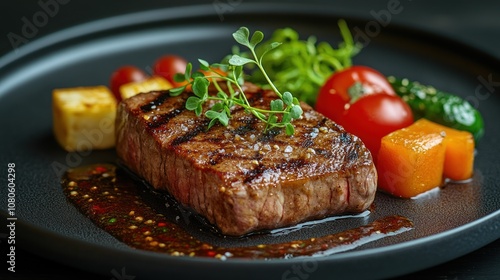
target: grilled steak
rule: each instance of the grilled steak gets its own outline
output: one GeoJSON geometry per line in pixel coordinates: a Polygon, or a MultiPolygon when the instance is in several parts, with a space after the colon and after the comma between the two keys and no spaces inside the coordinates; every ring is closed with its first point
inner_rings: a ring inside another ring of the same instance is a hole
{"type": "MultiPolygon", "coordinates": [[[[305,104],[301,104],[304,112],[302,118],[293,122],[296,130],[294,135],[290,137],[280,130],[269,130],[264,132],[265,124],[238,108],[234,109],[229,126],[216,125],[207,131],[208,120],[203,117],[196,117],[193,112],[185,110],[184,105],[189,93],[170,98],[168,91],[155,91],[141,94],[125,100],[119,106],[117,116],[117,153],[127,166],[157,189],[165,189],[181,203],[199,213],[219,228],[223,234],[240,235],[262,229],[270,229],[288,226],[304,221],[337,214],[362,212],[370,206],[373,201],[376,189],[377,175],[371,155],[359,138],[348,133],[342,128],[305,104]]],[[[273,92],[260,89],[252,85],[247,85],[246,94],[253,106],[265,108],[275,96],[273,92]]]]}

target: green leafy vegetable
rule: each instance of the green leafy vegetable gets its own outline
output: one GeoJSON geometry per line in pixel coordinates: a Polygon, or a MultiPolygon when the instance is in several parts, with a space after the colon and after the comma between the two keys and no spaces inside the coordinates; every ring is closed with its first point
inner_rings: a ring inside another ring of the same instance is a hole
{"type": "Polygon", "coordinates": [[[189,97],[186,102],[186,109],[193,111],[199,117],[203,111],[203,105],[210,100],[216,102],[204,114],[210,120],[208,129],[217,123],[227,126],[231,117],[231,108],[236,105],[240,106],[266,124],[266,130],[270,128],[285,128],[286,135],[294,135],[294,128],[291,122],[302,115],[302,110],[297,99],[288,91],[281,93],[267,74],[262,63],[265,54],[278,47],[280,43],[274,42],[267,44],[263,52],[257,54],[256,47],[264,38],[264,34],[260,31],[255,31],[250,37],[250,32],[247,27],[242,27],[232,34],[235,41],[249,49],[249,56],[234,54],[224,63],[209,64],[206,60],[199,60],[200,67],[207,75],[201,72],[192,72],[192,64],[188,63],[184,74],[176,75],[175,80],[180,82],[187,81],[186,85],[170,90],[172,97],[181,94],[189,84],[194,95],[189,97]],[[267,84],[276,94],[280,98],[271,101],[269,110],[253,107],[247,99],[242,87],[243,81],[243,68],[247,65],[252,65],[257,68],[267,84]],[[215,95],[210,95],[208,90],[211,80],[218,91],[215,95]],[[217,80],[226,81],[228,90],[223,90],[217,80]],[[227,75],[221,74],[217,71],[211,71],[215,68],[227,69],[227,75]]]}
{"type": "MultiPolygon", "coordinates": [[[[268,78],[274,81],[274,84],[285,91],[293,92],[298,99],[314,105],[320,88],[328,77],[334,72],[348,67],[352,64],[351,60],[361,49],[361,44],[354,42],[348,26],[344,20],[339,20],[338,24],[343,40],[336,49],[326,42],[317,43],[316,38],[311,36],[306,40],[301,40],[297,32],[290,28],[276,30],[268,41],[264,42],[257,48],[257,52],[263,54],[268,54],[264,57],[261,57],[261,64],[267,71],[267,76],[263,75],[260,70],[250,67],[252,71],[247,80],[265,87],[268,82],[268,78]],[[276,48],[277,44],[282,44],[281,48],[276,48]]],[[[242,53],[241,56],[248,57],[249,53],[242,53]]],[[[256,37],[255,40],[262,39],[261,37],[256,37]]]]}

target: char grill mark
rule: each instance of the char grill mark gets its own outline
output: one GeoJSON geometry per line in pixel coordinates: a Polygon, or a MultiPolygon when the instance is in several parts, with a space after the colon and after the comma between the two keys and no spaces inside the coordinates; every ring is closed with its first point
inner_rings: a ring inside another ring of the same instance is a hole
{"type": "Polygon", "coordinates": [[[352,141],[352,139],[351,135],[345,132],[344,132],[340,134],[339,138],[342,143],[346,144],[352,141]]]}
{"type": "Polygon", "coordinates": [[[174,139],[171,144],[174,147],[190,141],[199,134],[207,130],[207,127],[209,123],[210,122],[206,120],[204,121],[199,121],[196,126],[186,133],[174,139]]]}
{"type": "Polygon", "coordinates": [[[314,142],[311,138],[306,136],[304,140],[302,141],[301,146],[301,147],[306,148],[311,147],[314,143],[314,142]]]}
{"type": "Polygon", "coordinates": [[[324,149],[316,148],[315,150],[316,154],[320,155],[326,158],[331,157],[332,153],[329,151],[324,149]]]}
{"type": "Polygon", "coordinates": [[[347,158],[349,162],[353,162],[357,160],[359,156],[358,157],[357,149],[354,149],[350,151],[347,157],[347,158]]]}
{"type": "MultiPolygon", "coordinates": [[[[358,149],[353,149],[349,151],[348,150],[345,157],[347,161],[346,162],[348,165],[352,163],[355,163],[358,159],[359,158],[358,149]]],[[[319,155],[320,155],[326,158],[330,158],[334,155],[333,154],[331,151],[323,149],[315,148],[317,149],[314,149],[316,154],[319,155]]]]}
{"type": "Polygon", "coordinates": [[[261,89],[254,93],[253,93],[251,97],[247,98],[247,99],[251,105],[252,103],[254,106],[258,104],[262,104],[263,102],[264,91],[261,89]]]}
{"type": "Polygon", "coordinates": [[[256,178],[262,175],[266,170],[270,170],[270,168],[261,164],[258,165],[258,166],[253,169],[250,170],[245,172],[245,176],[246,176],[243,182],[245,183],[249,183],[253,181],[256,178]]]}
{"type": "Polygon", "coordinates": [[[157,98],[150,102],[140,107],[140,108],[144,114],[151,111],[157,108],[162,105],[165,101],[167,99],[171,96],[170,95],[169,91],[158,91],[162,93],[157,97],[157,98]]]}
{"type": "Polygon", "coordinates": [[[186,110],[183,108],[177,108],[167,113],[159,115],[156,115],[150,118],[151,121],[147,123],[147,124],[150,129],[154,129],[166,124],[173,118],[174,118],[186,110]]]}
{"type": "Polygon", "coordinates": [[[250,132],[254,132],[255,134],[255,126],[254,128],[255,121],[254,121],[247,123],[235,129],[233,133],[236,135],[244,136],[250,132]]]}
{"type": "Polygon", "coordinates": [[[308,132],[304,133],[301,137],[304,138],[300,144],[301,147],[306,148],[310,147],[314,145],[314,140],[319,132],[320,127],[324,126],[326,122],[327,118],[323,118],[318,121],[316,125],[311,127],[312,128],[307,129],[303,128],[308,132]]]}
{"type": "MultiPolygon", "coordinates": [[[[377,174],[369,152],[358,138],[347,133],[339,126],[313,110],[310,106],[303,103],[304,117],[296,121],[296,134],[291,137],[286,136],[283,129],[270,129],[264,132],[264,124],[237,107],[232,112],[231,124],[227,127],[217,124],[207,132],[208,118],[195,118],[194,113],[184,109],[184,103],[191,93],[185,92],[178,96],[170,97],[167,91],[157,91],[138,95],[120,102],[117,114],[117,154],[128,168],[147,181],[155,188],[167,190],[180,204],[190,207],[219,228],[223,234],[240,235],[259,230],[293,225],[299,222],[342,213],[355,213],[366,210],[373,201],[376,189],[377,174]],[[293,149],[291,153],[283,153],[289,146],[293,149]]],[[[265,109],[269,107],[269,101],[277,97],[270,91],[263,91],[251,85],[246,89],[247,97],[253,106],[265,109]]],[[[210,88],[212,94],[216,93],[216,88],[210,88]]],[[[204,110],[210,108],[208,103],[204,110]]]]}
{"type": "Polygon", "coordinates": [[[317,127],[319,128],[320,127],[324,126],[327,121],[327,118],[325,117],[321,119],[316,126],[317,127]]]}
{"type": "Polygon", "coordinates": [[[271,164],[265,164],[261,163],[255,168],[245,172],[245,176],[244,183],[250,183],[257,178],[261,176],[266,172],[270,172],[283,171],[287,170],[289,172],[296,170],[300,167],[303,167],[308,164],[305,160],[301,159],[285,159],[278,162],[275,162],[271,164]]]}
{"type": "Polygon", "coordinates": [[[232,153],[227,153],[211,152],[211,155],[210,153],[209,158],[208,163],[213,166],[218,164],[224,160],[230,158],[235,158],[235,155],[232,153]]]}
{"type": "Polygon", "coordinates": [[[280,129],[276,128],[272,128],[261,134],[258,140],[264,143],[266,143],[273,142],[276,136],[280,134],[282,132],[280,129]]]}
{"type": "Polygon", "coordinates": [[[262,155],[261,154],[257,152],[255,153],[251,156],[243,156],[236,153],[221,153],[217,151],[213,151],[215,152],[210,152],[208,163],[213,166],[218,164],[225,160],[256,160],[258,161],[262,159],[262,155]]]}

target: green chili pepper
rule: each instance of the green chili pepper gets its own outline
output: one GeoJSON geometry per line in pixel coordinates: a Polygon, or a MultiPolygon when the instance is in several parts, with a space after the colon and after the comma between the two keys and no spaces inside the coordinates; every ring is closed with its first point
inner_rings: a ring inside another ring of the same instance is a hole
{"type": "Polygon", "coordinates": [[[455,95],[438,90],[431,86],[423,85],[417,82],[410,81],[407,79],[401,79],[393,77],[387,77],[395,92],[411,107],[415,120],[425,118],[431,121],[453,128],[460,130],[468,131],[473,134],[476,144],[484,134],[484,125],[482,116],[469,102],[455,95]]]}

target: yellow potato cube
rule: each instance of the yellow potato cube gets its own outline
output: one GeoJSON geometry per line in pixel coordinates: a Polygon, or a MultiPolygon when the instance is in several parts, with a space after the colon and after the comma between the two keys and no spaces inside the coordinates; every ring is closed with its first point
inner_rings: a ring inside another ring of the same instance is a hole
{"type": "Polygon", "coordinates": [[[114,126],[116,114],[116,100],[110,90],[105,86],[97,86],[93,87],[81,87],[57,89],[53,90],[52,110],[53,108],[53,128],[56,140],[67,151],[87,151],[95,149],[105,149],[114,147],[115,143],[115,130],[114,126]]]}
{"type": "Polygon", "coordinates": [[[139,93],[152,91],[157,90],[167,90],[173,87],[167,80],[162,77],[158,76],[154,76],[139,82],[133,82],[125,84],[120,87],[120,94],[122,99],[126,99],[139,93]]]}

